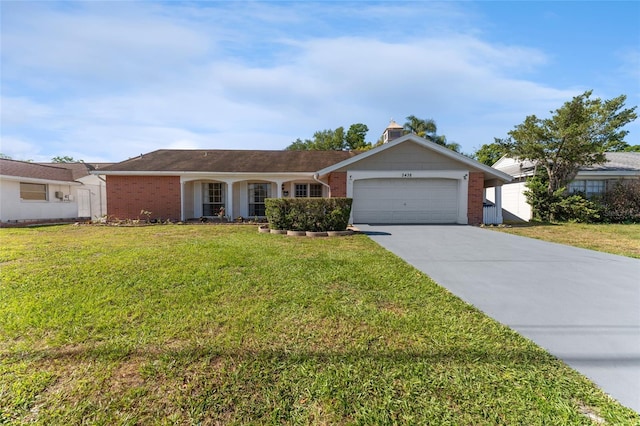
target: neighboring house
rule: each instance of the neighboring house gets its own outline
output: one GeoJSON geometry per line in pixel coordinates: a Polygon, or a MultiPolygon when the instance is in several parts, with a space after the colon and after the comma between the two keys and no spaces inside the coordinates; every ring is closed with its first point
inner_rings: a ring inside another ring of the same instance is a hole
{"type": "MultiPolygon", "coordinates": [[[[634,152],[605,152],[607,161],[603,164],[580,168],[575,178],[567,188],[570,193],[582,193],[589,197],[603,194],[619,181],[627,179],[640,179],[640,153],[634,152]]],[[[510,157],[504,156],[493,165],[494,168],[512,176],[513,180],[502,188],[502,207],[505,220],[522,221],[529,221],[532,217],[531,205],[527,204],[524,194],[526,179],[535,173],[535,164],[529,161],[520,161],[510,157]]],[[[488,190],[486,196],[489,201],[494,201],[495,197],[492,190],[488,190]]]]}
{"type": "Polygon", "coordinates": [[[411,134],[396,138],[388,137],[389,142],[366,152],[330,151],[173,150],[158,150],[91,172],[106,176],[108,216],[115,219],[132,219],[143,217],[142,210],[151,212],[151,218],[182,220],[216,216],[222,207],[226,217],[265,217],[265,197],[353,197],[351,223],[442,223],[477,224],[483,222],[483,188],[495,186],[499,187],[510,180],[510,176],[420,137],[411,134]]]}
{"type": "Polygon", "coordinates": [[[106,184],[99,176],[89,173],[105,165],[81,163],[37,163],[0,159],[0,224],[5,226],[10,224],[70,221],[80,219],[94,219],[106,214],[106,184]]]}

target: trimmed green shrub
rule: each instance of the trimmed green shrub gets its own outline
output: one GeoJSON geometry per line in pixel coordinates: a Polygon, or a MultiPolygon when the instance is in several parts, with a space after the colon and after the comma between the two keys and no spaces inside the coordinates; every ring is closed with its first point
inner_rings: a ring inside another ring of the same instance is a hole
{"type": "Polygon", "coordinates": [[[270,229],[283,230],[293,230],[291,221],[289,216],[290,204],[291,199],[279,199],[267,198],[265,201],[265,205],[266,215],[268,219],[270,229]]]}
{"type": "Polygon", "coordinates": [[[352,203],[352,198],[306,198],[278,199],[270,198],[265,200],[267,218],[271,229],[280,229],[304,231],[342,231],[347,229],[352,203]]]}

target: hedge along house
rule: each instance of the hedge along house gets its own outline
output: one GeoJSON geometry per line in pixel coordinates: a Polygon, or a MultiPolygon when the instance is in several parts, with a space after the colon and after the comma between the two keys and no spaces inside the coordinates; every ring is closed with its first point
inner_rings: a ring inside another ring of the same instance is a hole
{"type": "Polygon", "coordinates": [[[371,150],[362,152],[338,151],[262,151],[240,150],[159,150],[112,165],[97,172],[106,176],[108,214],[111,218],[132,219],[142,217],[141,210],[150,211],[152,218],[180,220],[217,216],[222,208],[226,217],[264,218],[264,199],[271,197],[352,197],[353,203],[351,223],[442,223],[477,224],[483,221],[484,187],[491,186],[499,187],[510,180],[510,176],[413,134],[394,138],[390,132],[395,129],[391,124],[384,135],[387,142],[371,150]]]}

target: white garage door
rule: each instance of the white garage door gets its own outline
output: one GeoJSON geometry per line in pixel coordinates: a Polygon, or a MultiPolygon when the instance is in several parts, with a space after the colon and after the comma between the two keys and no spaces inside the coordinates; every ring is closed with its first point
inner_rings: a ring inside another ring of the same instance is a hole
{"type": "Polygon", "coordinates": [[[353,217],[354,223],[456,223],[458,216],[458,181],[451,179],[370,179],[358,180],[354,181],[353,198],[353,217]]]}

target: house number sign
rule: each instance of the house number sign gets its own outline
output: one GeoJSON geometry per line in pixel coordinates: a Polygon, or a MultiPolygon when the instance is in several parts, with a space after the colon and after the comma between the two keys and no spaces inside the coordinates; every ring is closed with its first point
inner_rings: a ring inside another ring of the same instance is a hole
{"type": "Polygon", "coordinates": [[[404,172],[403,174],[402,172],[402,177],[405,178],[410,178],[412,177],[412,173],[410,172],[404,172]]]}

